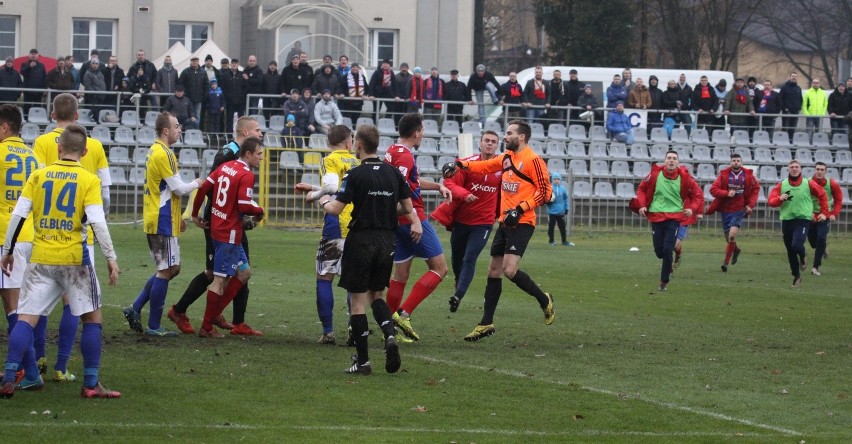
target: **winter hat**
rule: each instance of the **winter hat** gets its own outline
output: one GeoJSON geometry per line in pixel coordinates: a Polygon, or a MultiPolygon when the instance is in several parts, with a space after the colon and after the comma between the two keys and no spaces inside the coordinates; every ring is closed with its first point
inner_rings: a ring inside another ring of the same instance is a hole
{"type": "Polygon", "coordinates": [[[555,172],[551,174],[551,180],[555,180],[557,179],[562,180],[562,177],[560,173],[556,172],[555,172]]]}
{"type": "Polygon", "coordinates": [[[592,85],[590,84],[585,84],[584,89],[592,89],[592,85]]]}
{"type": "Polygon", "coordinates": [[[213,59],[213,58],[211,54],[207,54],[204,60],[205,62],[207,61],[211,61],[212,63],[213,59]]]}
{"type": "Polygon", "coordinates": [[[422,71],[421,67],[418,66],[414,68],[413,72],[416,74],[421,74],[422,72],[422,71]]]}
{"type": "Polygon", "coordinates": [[[216,83],[218,84],[218,80],[214,77],[215,78],[210,79],[209,83],[211,84],[216,83]]]}
{"type": "Polygon", "coordinates": [[[287,119],[288,122],[295,122],[296,119],[294,115],[292,114],[288,114],[287,119]]]}
{"type": "Polygon", "coordinates": [[[624,104],[624,102],[619,100],[619,101],[616,102],[616,106],[621,105],[623,106],[624,104]]]}

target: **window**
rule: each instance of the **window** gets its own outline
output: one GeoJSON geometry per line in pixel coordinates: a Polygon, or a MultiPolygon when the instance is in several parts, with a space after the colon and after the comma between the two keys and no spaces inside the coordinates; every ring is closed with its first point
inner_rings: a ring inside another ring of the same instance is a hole
{"type": "Polygon", "coordinates": [[[212,38],[210,31],[212,27],[211,24],[202,23],[169,22],[169,39],[168,46],[170,47],[178,42],[182,43],[190,52],[194,52],[200,48],[208,39],[212,38]]]}
{"type": "Polygon", "coordinates": [[[4,59],[9,56],[16,57],[18,52],[17,50],[18,42],[18,27],[19,19],[15,16],[0,16],[0,59],[4,59]]]}
{"type": "Polygon", "coordinates": [[[372,30],[370,34],[370,66],[377,67],[380,65],[381,61],[386,59],[390,61],[392,66],[396,64],[395,61],[397,57],[397,52],[398,30],[372,30]]]}
{"type": "Polygon", "coordinates": [[[99,56],[100,60],[106,60],[113,54],[115,46],[115,27],[116,21],[110,20],[74,19],[72,31],[72,45],[71,50],[75,61],[84,61],[89,59],[91,50],[96,49],[100,52],[99,56]]]}

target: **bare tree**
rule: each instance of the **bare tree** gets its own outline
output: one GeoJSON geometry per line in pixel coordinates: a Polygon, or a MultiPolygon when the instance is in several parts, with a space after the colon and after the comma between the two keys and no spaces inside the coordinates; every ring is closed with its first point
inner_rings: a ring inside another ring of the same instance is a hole
{"type": "Polygon", "coordinates": [[[703,40],[699,31],[702,20],[695,7],[695,1],[673,0],[656,0],[656,7],[657,20],[662,29],[663,38],[662,47],[669,53],[674,66],[686,69],[699,69],[702,50],[703,40]]]}

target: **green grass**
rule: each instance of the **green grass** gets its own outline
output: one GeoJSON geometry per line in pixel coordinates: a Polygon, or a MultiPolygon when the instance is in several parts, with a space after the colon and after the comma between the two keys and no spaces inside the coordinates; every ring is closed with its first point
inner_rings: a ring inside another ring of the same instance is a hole
{"type": "MultiPolygon", "coordinates": [[[[687,239],[684,261],[664,294],[656,290],[660,262],[653,255],[648,234],[574,237],[575,248],[549,246],[540,227],[521,266],[556,299],[556,323],[547,328],[536,302],[507,281],[495,320],[497,334],[473,344],[462,340],[480,318],[487,255],[481,256],[476,279],[458,313],[449,314],[446,301],[451,292],[451,276],[415,313],[412,322],[423,340],[402,347],[403,370],[391,376],[382,371],[384,361],[377,334],[370,343],[376,370],[369,378],[343,375],[353,349],[317,345],[320,329],[315,310],[314,254],[319,233],[263,229],[251,233],[253,275],[247,322],[266,333],[262,338],[211,340],[188,336],[172,339],[148,339],[128,330],[120,309],[131,302],[153,270],[142,233],[127,226],[112,227],[123,271],[117,288],[104,288],[104,352],[101,375],[107,386],[125,393],[121,400],[80,400],[78,384],[62,385],[48,382],[44,393],[17,393],[12,400],[0,402],[4,425],[0,430],[0,440],[9,442],[24,435],[26,441],[185,442],[531,442],[849,442],[852,438],[852,342],[849,270],[852,248],[845,240],[832,241],[822,277],[805,276],[801,289],[792,289],[780,236],[741,236],[741,260],[725,275],[718,268],[724,248],[720,233],[700,233],[687,239]],[[632,245],[642,251],[627,253],[632,245]]],[[[182,239],[183,273],[171,283],[167,306],[178,300],[189,280],[203,267],[203,241],[200,231],[192,229],[182,239]]],[[[345,295],[336,287],[335,325],[338,338],[345,337],[345,295]]],[[[49,332],[48,356],[51,366],[55,351],[55,314],[49,332]]],[[[68,369],[81,377],[81,359],[76,348],[68,369]]],[[[203,298],[188,313],[197,327],[203,309],[203,298]]],[[[418,262],[412,276],[419,276],[426,267],[418,262]]]]}

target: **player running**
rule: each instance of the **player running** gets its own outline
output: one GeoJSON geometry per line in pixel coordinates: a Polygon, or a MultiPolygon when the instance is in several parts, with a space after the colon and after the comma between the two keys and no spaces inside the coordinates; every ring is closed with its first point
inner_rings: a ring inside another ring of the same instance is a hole
{"type": "Polygon", "coordinates": [[[828,219],[821,221],[818,220],[820,206],[817,198],[812,196],[814,217],[811,227],[808,232],[808,239],[809,243],[814,250],[813,266],[811,271],[812,275],[821,276],[820,268],[826,252],[827,244],[827,238],[830,231],[830,226],[832,221],[836,221],[842,208],[843,202],[843,195],[837,181],[826,176],[827,166],[824,162],[816,162],[814,169],[814,174],[811,180],[824,189],[828,200],[828,219]]]}
{"type": "Polygon", "coordinates": [[[729,266],[737,263],[741,250],[738,246],[736,240],[744,218],[748,217],[756,206],[760,190],[759,184],[751,169],[742,167],[742,158],[737,152],[730,155],[730,167],[722,169],[710,188],[710,193],[714,197],[705,214],[709,215],[717,211],[721,212],[723,224],[723,231],[727,242],[724,260],[721,265],[721,271],[727,272],[729,266]]]}

